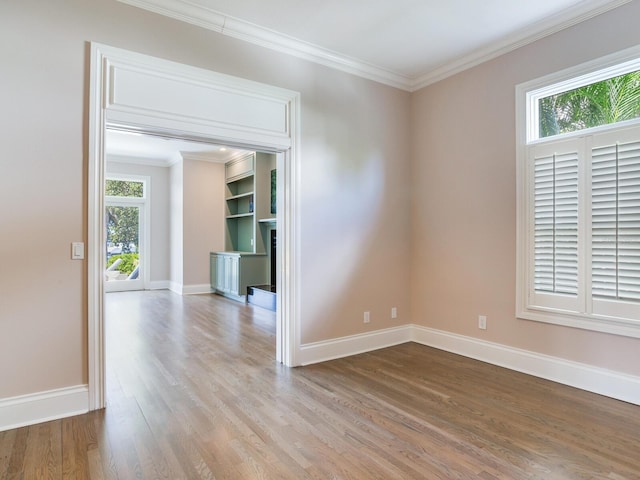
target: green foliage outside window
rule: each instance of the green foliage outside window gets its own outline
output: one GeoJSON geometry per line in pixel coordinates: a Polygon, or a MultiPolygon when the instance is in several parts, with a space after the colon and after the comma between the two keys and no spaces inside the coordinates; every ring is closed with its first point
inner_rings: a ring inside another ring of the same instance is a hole
{"type": "Polygon", "coordinates": [[[144,195],[144,184],[141,182],[107,179],[105,185],[105,192],[107,196],[127,197],[142,198],[144,195]]]}
{"type": "Polygon", "coordinates": [[[640,117],[640,70],[598,82],[565,92],[540,99],[539,103],[540,133],[541,138],[580,130],[597,126],[611,124],[640,117]]]}
{"type": "Polygon", "coordinates": [[[127,253],[131,252],[131,247],[135,245],[136,249],[138,245],[139,225],[139,212],[138,207],[107,206],[107,238],[109,243],[116,244],[122,244],[122,253],[127,253]]]}
{"type": "Polygon", "coordinates": [[[124,254],[114,255],[110,257],[107,261],[107,268],[111,266],[117,259],[122,259],[122,262],[115,269],[124,274],[130,275],[139,264],[139,255],[136,253],[126,253],[124,254]]]}
{"type": "MultiPolygon", "coordinates": [[[[111,244],[122,245],[121,253],[134,253],[139,246],[139,207],[135,206],[119,206],[107,205],[106,213],[107,241],[111,244]]],[[[117,197],[140,198],[144,198],[144,182],[138,181],[107,179],[105,183],[105,192],[107,196],[117,197]]]]}

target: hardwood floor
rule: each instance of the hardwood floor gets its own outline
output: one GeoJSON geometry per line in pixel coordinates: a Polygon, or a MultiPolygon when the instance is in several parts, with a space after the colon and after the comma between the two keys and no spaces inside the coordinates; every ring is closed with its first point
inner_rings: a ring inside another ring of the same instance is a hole
{"type": "Polygon", "coordinates": [[[0,433],[0,479],[380,479],[640,479],[640,407],[563,386],[411,343],[309,367],[288,369],[275,363],[274,313],[214,296],[178,296],[165,291],[107,294],[108,408],[103,411],[0,433]]]}

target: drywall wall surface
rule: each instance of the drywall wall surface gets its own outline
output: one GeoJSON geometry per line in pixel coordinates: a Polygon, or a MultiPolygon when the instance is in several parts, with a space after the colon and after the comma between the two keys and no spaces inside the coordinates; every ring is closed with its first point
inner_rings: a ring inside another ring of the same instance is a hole
{"type": "Polygon", "coordinates": [[[184,200],[183,196],[184,190],[184,163],[181,159],[170,167],[169,176],[169,188],[170,192],[169,211],[170,241],[170,280],[172,285],[172,289],[179,289],[183,286],[184,270],[184,261],[183,257],[184,241],[184,200]]]}
{"type": "MultiPolygon", "coordinates": [[[[89,42],[93,41],[301,92],[300,252],[302,271],[300,329],[303,344],[393,326],[409,321],[410,160],[409,155],[409,108],[410,94],[110,0],[63,0],[52,2],[25,0],[0,2],[0,56],[3,65],[0,103],[3,107],[1,135],[4,160],[0,164],[0,190],[14,201],[11,209],[0,209],[1,240],[0,313],[0,398],[87,383],[86,263],[70,260],[70,242],[87,240],[87,174],[89,42]],[[364,310],[371,311],[371,324],[362,324],[364,310]],[[390,320],[390,307],[398,307],[399,319],[390,320]]],[[[177,186],[182,176],[182,164],[170,170],[171,282],[183,286],[182,252],[183,232],[174,227],[174,214],[181,209],[182,195],[177,186]]],[[[206,256],[197,263],[207,265],[206,256]]]]}
{"type": "Polygon", "coordinates": [[[133,163],[127,163],[125,158],[119,157],[116,162],[107,157],[106,174],[117,174],[141,176],[149,177],[150,181],[148,188],[149,196],[148,200],[150,213],[149,224],[150,229],[149,240],[149,262],[150,274],[149,282],[160,282],[167,283],[170,279],[170,204],[169,167],[152,166],[133,163]]]}
{"type": "Polygon", "coordinates": [[[183,163],[184,167],[183,183],[184,187],[183,196],[183,281],[185,286],[192,285],[210,284],[209,259],[209,252],[224,250],[225,204],[224,176],[225,172],[224,164],[185,159],[183,163]]]}
{"type": "Polygon", "coordinates": [[[423,89],[414,94],[412,106],[413,205],[412,210],[412,311],[416,324],[636,375],[640,375],[640,340],[523,320],[515,319],[516,240],[515,85],[640,43],[640,30],[636,27],[640,14],[640,2],[632,2],[624,6],[423,89]],[[478,329],[478,315],[487,315],[488,327],[485,332],[478,329]]]}

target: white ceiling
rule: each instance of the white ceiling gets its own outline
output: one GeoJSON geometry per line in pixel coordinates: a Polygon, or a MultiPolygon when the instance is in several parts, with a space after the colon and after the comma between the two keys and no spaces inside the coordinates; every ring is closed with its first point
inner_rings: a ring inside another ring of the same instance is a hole
{"type": "Polygon", "coordinates": [[[109,129],[107,129],[105,139],[105,149],[108,162],[118,162],[142,164],[167,167],[184,158],[188,158],[219,163],[224,163],[248,151],[245,151],[225,146],[155,135],[109,129]]]}
{"type": "Polygon", "coordinates": [[[623,4],[632,0],[119,0],[122,2],[205,27],[229,35],[411,91],[539,38],[623,4]]]}
{"type": "MultiPolygon", "coordinates": [[[[406,90],[413,91],[520,46],[621,5],[632,0],[118,0],[125,3],[204,27],[222,33],[406,90]]],[[[130,161],[132,157],[139,163],[169,166],[184,156],[217,162],[225,162],[243,152],[229,148],[223,152],[217,145],[116,131],[107,131],[106,150],[110,160],[130,161]]]]}

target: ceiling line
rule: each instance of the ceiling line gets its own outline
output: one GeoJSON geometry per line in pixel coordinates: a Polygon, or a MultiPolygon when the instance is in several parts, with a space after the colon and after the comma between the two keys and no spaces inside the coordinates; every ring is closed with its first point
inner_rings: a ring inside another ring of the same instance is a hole
{"type": "Polygon", "coordinates": [[[303,59],[410,92],[416,91],[436,82],[562,30],[628,3],[633,0],[590,0],[564,10],[503,39],[439,66],[424,74],[416,77],[410,77],[339,53],[280,33],[184,0],[117,0],[120,2],[205,28],[221,34],[242,40],[303,59]]]}

